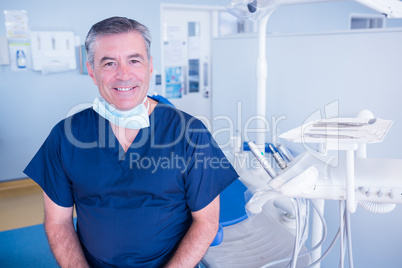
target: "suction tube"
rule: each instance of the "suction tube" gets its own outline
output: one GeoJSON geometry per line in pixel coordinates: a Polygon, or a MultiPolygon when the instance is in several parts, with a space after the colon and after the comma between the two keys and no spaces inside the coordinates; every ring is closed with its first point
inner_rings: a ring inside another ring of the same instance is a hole
{"type": "Polygon", "coordinates": [[[395,209],[396,205],[397,204],[388,204],[373,202],[366,202],[362,201],[364,202],[359,202],[360,207],[361,206],[366,210],[373,213],[379,213],[377,214],[384,213],[388,213],[395,209]]]}

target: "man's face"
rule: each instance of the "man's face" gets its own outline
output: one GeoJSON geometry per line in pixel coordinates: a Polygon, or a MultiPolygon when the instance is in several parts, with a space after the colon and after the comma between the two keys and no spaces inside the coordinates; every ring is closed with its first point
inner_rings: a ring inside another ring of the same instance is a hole
{"type": "Polygon", "coordinates": [[[100,94],[109,104],[114,104],[119,110],[128,110],[133,108],[140,104],[146,96],[153,69],[152,62],[152,58],[148,59],[144,40],[140,33],[134,32],[104,36],[97,39],[94,45],[94,69],[87,62],[88,73],[98,87],[100,94]]]}

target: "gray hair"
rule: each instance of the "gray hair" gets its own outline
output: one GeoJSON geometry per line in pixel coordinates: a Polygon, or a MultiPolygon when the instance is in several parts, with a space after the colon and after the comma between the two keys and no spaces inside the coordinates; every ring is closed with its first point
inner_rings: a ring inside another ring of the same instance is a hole
{"type": "Polygon", "coordinates": [[[134,20],[123,17],[112,17],[101,21],[93,25],[88,33],[86,37],[85,44],[86,51],[87,55],[87,60],[90,64],[93,69],[94,65],[94,53],[95,55],[94,46],[95,42],[98,37],[102,37],[108,35],[119,34],[133,32],[137,32],[141,34],[145,42],[146,49],[148,60],[150,59],[151,55],[150,56],[151,36],[148,28],[140,23],[134,20]]]}

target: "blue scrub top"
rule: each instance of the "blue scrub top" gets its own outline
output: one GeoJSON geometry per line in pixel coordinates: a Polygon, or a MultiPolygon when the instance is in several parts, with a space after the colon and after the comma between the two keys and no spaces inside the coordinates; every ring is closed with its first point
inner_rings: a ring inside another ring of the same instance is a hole
{"type": "Polygon", "coordinates": [[[159,267],[169,260],[192,222],[191,212],[202,209],[235,180],[238,176],[203,124],[197,119],[170,106],[158,103],[150,117],[150,127],[140,130],[131,147],[125,153],[115,136],[108,122],[91,109],[87,109],[63,120],[54,127],[47,139],[24,172],[41,186],[46,193],[56,204],[66,207],[76,206],[77,216],[77,232],[87,258],[93,267],[159,267]]]}

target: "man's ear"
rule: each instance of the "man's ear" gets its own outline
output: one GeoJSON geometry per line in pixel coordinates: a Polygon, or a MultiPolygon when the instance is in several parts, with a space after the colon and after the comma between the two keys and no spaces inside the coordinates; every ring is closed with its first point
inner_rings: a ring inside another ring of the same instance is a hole
{"type": "Polygon", "coordinates": [[[150,68],[150,76],[152,76],[153,70],[153,58],[152,56],[149,60],[150,68]]]}
{"type": "Polygon", "coordinates": [[[94,71],[89,62],[86,62],[86,64],[89,76],[90,76],[95,84],[96,86],[97,84],[97,83],[94,73],[94,71]]]}

